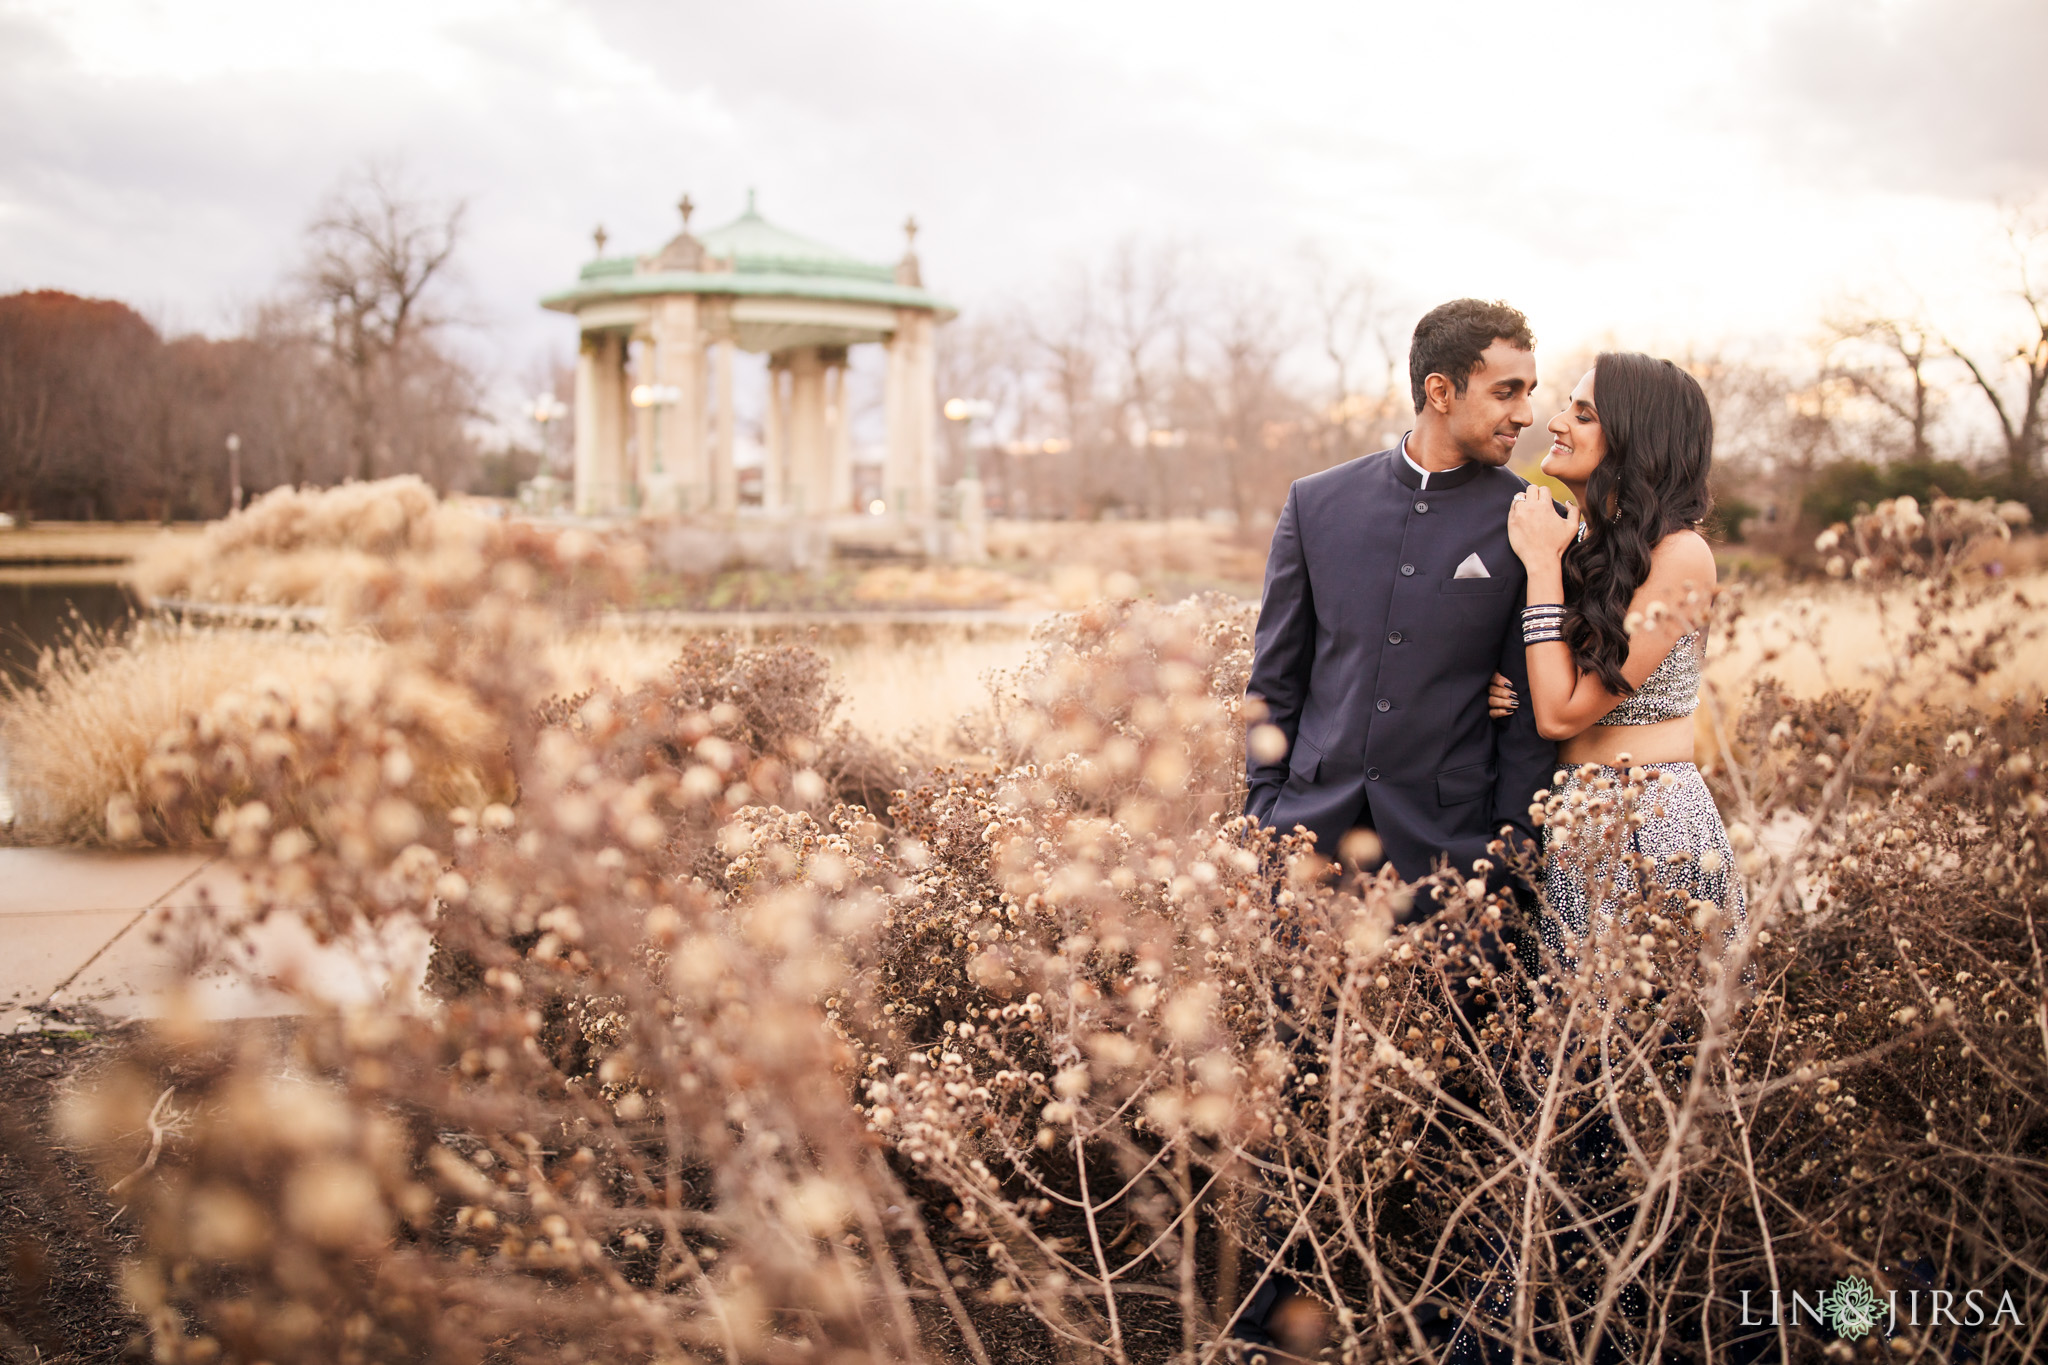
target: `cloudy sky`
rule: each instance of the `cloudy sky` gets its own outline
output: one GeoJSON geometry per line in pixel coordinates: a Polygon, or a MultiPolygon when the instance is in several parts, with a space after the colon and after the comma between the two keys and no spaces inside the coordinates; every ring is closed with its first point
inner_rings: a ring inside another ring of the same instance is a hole
{"type": "Polygon", "coordinates": [[[472,203],[461,287],[479,339],[508,371],[569,348],[571,324],[533,303],[572,276],[601,220],[622,248],[651,249],[675,230],[674,200],[687,189],[711,226],[736,214],[750,185],[770,218],[870,257],[894,257],[905,212],[919,216],[927,281],[972,311],[1033,298],[1062,270],[1132,235],[1198,247],[1211,269],[1265,277],[1290,268],[1305,242],[1382,277],[1419,305],[1462,293],[1506,296],[1529,312],[1546,344],[1624,343],[1656,349],[1731,338],[1795,339],[1841,296],[1920,297],[1965,331],[1995,329],[1997,201],[2048,189],[2048,5],[2038,0],[1716,0],[1679,6],[1628,0],[1216,4],[1127,0],[671,0],[667,3],[537,0],[0,0],[0,289],[54,287],[133,301],[169,327],[223,330],[289,272],[305,222],[341,173],[374,160],[399,163],[420,189],[472,203]]]}

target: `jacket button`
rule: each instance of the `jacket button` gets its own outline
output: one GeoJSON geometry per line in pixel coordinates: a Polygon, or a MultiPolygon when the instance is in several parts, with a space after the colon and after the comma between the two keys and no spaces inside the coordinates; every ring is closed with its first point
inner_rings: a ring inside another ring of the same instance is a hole
{"type": "Polygon", "coordinates": [[[1401,567],[1400,571],[1403,576],[1413,576],[1415,570],[1412,563],[1404,563],[1401,567]]]}
{"type": "Polygon", "coordinates": [[[1419,500],[1414,503],[1414,510],[1418,513],[1427,513],[1429,504],[1425,501],[1419,500]]]}
{"type": "Polygon", "coordinates": [[[1397,645],[1403,641],[1403,633],[1397,630],[1390,632],[1387,638],[1389,643],[1397,645]]]}
{"type": "Polygon", "coordinates": [[[1366,775],[1370,781],[1379,781],[1380,773],[1376,767],[1368,768],[1366,775]]]}
{"type": "Polygon", "coordinates": [[[1385,699],[1379,699],[1376,705],[1377,710],[1384,713],[1390,710],[1391,704],[1389,700],[1385,699]]]}

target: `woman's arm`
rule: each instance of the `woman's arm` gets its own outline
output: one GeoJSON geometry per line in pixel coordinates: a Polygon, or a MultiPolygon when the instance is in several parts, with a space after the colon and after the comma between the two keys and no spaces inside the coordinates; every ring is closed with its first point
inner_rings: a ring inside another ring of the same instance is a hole
{"type": "MultiPolygon", "coordinates": [[[[1715,569],[1710,548],[1696,532],[1677,532],[1665,537],[1653,550],[1650,574],[1633,596],[1628,616],[1633,625],[1622,677],[1633,687],[1640,687],[1676,644],[1703,616],[1715,584],[1715,569]]],[[[1567,644],[1551,640],[1526,647],[1530,701],[1538,732],[1546,738],[1563,741],[1586,731],[1623,700],[1603,685],[1597,675],[1580,671],[1567,644]]],[[[1527,567],[1528,605],[1563,603],[1562,555],[1577,533],[1576,508],[1569,520],[1556,517],[1546,489],[1540,498],[1519,499],[1510,510],[1510,541],[1527,567]]]]}

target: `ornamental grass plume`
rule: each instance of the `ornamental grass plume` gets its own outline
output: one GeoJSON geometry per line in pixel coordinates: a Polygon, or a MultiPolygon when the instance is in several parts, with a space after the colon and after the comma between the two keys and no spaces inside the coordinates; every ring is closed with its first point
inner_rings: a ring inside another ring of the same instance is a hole
{"type": "Polygon", "coordinates": [[[256,497],[249,506],[209,525],[203,534],[155,545],[135,564],[134,581],[144,597],[262,605],[324,605],[339,583],[385,572],[393,559],[425,556],[450,544],[463,547],[474,541],[480,520],[452,503],[445,503],[416,475],[366,482],[353,482],[329,489],[278,487],[256,497]]]}
{"type": "MultiPolygon", "coordinates": [[[[143,622],[124,637],[82,628],[43,654],[34,679],[8,684],[0,700],[0,747],[8,756],[7,782],[16,815],[6,834],[15,843],[104,845],[164,841],[171,834],[150,796],[152,768],[189,732],[249,729],[241,738],[253,742],[280,705],[289,713],[304,705],[326,716],[370,714],[388,681],[389,654],[362,634],[308,640],[249,630],[202,631],[174,624],[143,622]]],[[[420,718],[440,749],[459,754],[474,743],[474,717],[436,712],[420,718]]],[[[241,763],[230,786],[247,790],[241,763]]]]}
{"type": "MultiPolygon", "coordinates": [[[[1799,700],[1773,685],[1708,700],[1713,772],[1751,907],[1738,926],[1661,894],[1625,842],[1661,788],[1633,772],[1578,808],[1545,796],[1538,813],[1613,893],[1568,957],[1551,953],[1479,868],[1441,868],[1410,884],[1239,817],[1249,609],[1231,602],[1101,604],[1051,625],[1028,666],[996,682],[973,762],[910,768],[883,797],[874,766],[835,767],[829,687],[813,654],[703,643],[657,681],[561,696],[544,648],[635,566],[604,544],[484,545],[473,573],[388,581],[362,609],[409,669],[492,718],[502,763],[476,804],[431,810],[402,714],[296,754],[345,778],[302,824],[230,812],[236,860],[258,887],[335,936],[398,915],[428,922],[437,945],[429,1011],[316,1008],[281,1036],[169,1018],[73,1096],[66,1127],[144,1234],[123,1282],[160,1361],[1220,1360],[1224,1328],[1265,1271],[1283,1268],[1318,1306],[1292,1325],[1301,1352],[1341,1361],[1434,1359],[1460,1327],[1530,1358],[1817,1357],[1817,1329],[1739,1311],[1857,1277],[1885,1292],[1955,1294],[1956,1313],[1899,1327],[1908,1350],[2028,1360],[2047,1321],[2048,966],[2040,936],[2048,738],[2039,699],[1936,713],[1926,689],[2008,658],[2029,625],[2023,594],[1970,572],[1963,552],[1870,553],[1901,519],[1858,524],[1889,652],[1867,689],[1799,700]]],[[[1727,602],[1720,630],[1764,631],[1727,602]]],[[[1916,530],[1971,522],[1937,506],[1916,530]]]]}

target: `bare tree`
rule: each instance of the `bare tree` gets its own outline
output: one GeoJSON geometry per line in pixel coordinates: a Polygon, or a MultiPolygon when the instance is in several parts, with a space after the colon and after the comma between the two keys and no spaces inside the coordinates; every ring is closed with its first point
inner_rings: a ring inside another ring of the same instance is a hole
{"type": "Polygon", "coordinates": [[[1165,244],[1144,249],[1128,238],[1115,250],[1104,279],[1105,325],[1117,366],[1119,429],[1149,474],[1147,511],[1156,517],[1171,514],[1171,489],[1160,446],[1150,436],[1161,424],[1160,400],[1166,387],[1155,370],[1160,352],[1172,339],[1182,322],[1181,252],[1165,244]]]}
{"type": "Polygon", "coordinates": [[[1928,430],[1942,393],[1930,380],[1929,363],[1939,357],[1931,329],[1916,316],[1895,317],[1869,306],[1853,305],[1824,322],[1829,334],[1823,348],[1827,358],[1822,377],[1844,382],[1905,424],[1909,435],[1909,458],[1918,464],[1932,459],[1928,430]]]}
{"type": "Polygon", "coordinates": [[[2032,335],[2017,345],[2012,355],[1996,365],[1979,361],[1945,336],[1942,344],[1964,366],[1994,412],[2005,444],[2008,472],[2019,483],[2033,480],[2048,431],[2048,200],[2028,208],[2008,210],[2005,229],[2017,279],[2014,292],[2028,314],[2032,335]],[[2017,362],[2024,377],[2019,395],[2010,395],[1999,379],[2006,367],[2017,362]]]}
{"type": "Polygon", "coordinates": [[[1289,333],[1272,291],[1258,283],[1243,283],[1222,293],[1206,311],[1207,365],[1183,365],[1179,386],[1189,413],[1188,425],[1201,428],[1202,444],[1212,449],[1239,524],[1252,521],[1257,503],[1274,492],[1266,475],[1282,439],[1283,430],[1300,405],[1286,386],[1280,371],[1289,333]]]}
{"type": "Polygon", "coordinates": [[[1320,247],[1305,247],[1303,255],[1309,297],[1317,323],[1319,350],[1331,367],[1332,386],[1325,430],[1333,461],[1352,455],[1358,425],[1387,416],[1398,403],[1395,369],[1400,352],[1399,327],[1403,315],[1393,304],[1387,287],[1370,273],[1339,269],[1320,247]],[[1368,394],[1364,387],[1366,366],[1376,360],[1379,367],[1377,394],[1368,394]]]}
{"type": "Polygon", "coordinates": [[[472,405],[473,384],[464,368],[434,342],[451,319],[438,305],[461,234],[466,204],[431,205],[406,193],[390,169],[373,167],[343,182],[308,229],[308,256],[300,276],[323,339],[348,418],[352,476],[363,480],[410,469],[446,486],[469,454],[459,426],[472,405]]]}
{"type": "Polygon", "coordinates": [[[1099,390],[1103,368],[1101,323],[1093,280],[1087,272],[1076,270],[1061,301],[1032,315],[1026,330],[1041,365],[1037,377],[1040,400],[1065,447],[1059,459],[1067,478],[1060,480],[1062,510],[1074,513],[1098,511],[1114,484],[1114,470],[1105,459],[1105,427],[1099,390]]]}

